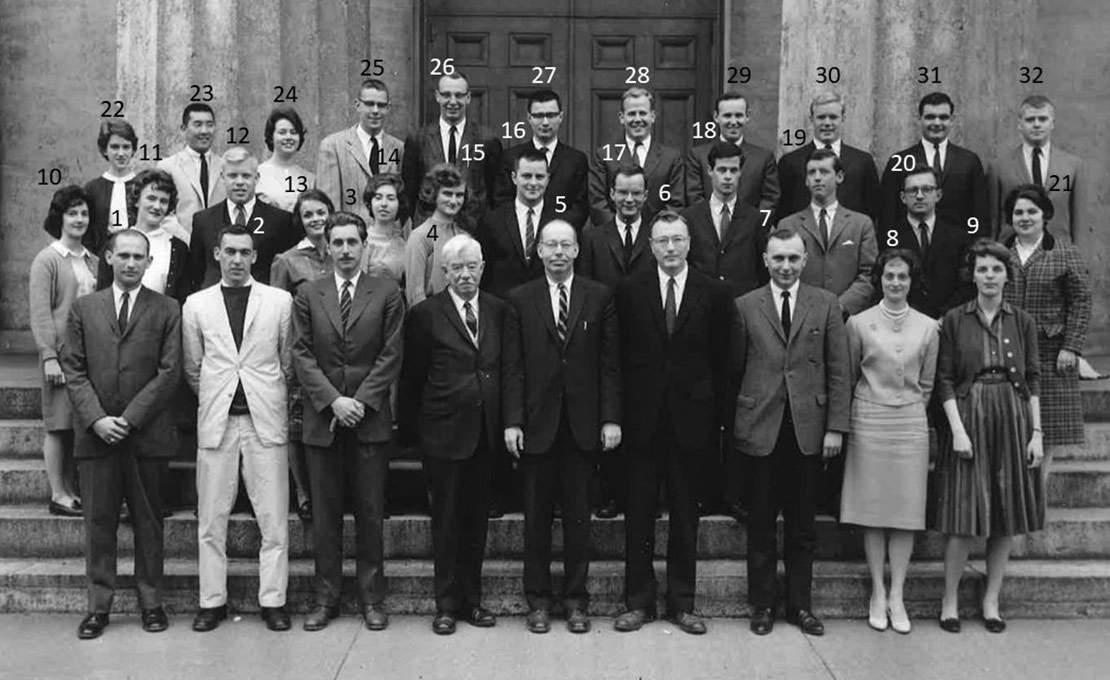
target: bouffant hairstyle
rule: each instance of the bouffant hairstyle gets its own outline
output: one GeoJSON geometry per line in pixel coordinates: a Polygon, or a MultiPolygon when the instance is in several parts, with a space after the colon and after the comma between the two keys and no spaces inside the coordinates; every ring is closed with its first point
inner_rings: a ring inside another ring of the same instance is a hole
{"type": "Polygon", "coordinates": [[[142,191],[148,186],[153,185],[154,189],[165,192],[169,195],[169,204],[167,210],[167,214],[175,211],[178,199],[178,193],[176,185],[171,175],[160,169],[149,169],[141,172],[130,182],[128,182],[129,188],[127,204],[128,212],[132,219],[137,212],[137,204],[142,191]]]}
{"type": "Polygon", "coordinates": [[[1054,207],[1047,191],[1041,186],[1034,184],[1022,184],[1011,190],[1004,200],[1003,209],[1003,216],[1005,223],[1012,226],[1012,219],[1013,211],[1017,201],[1024,198],[1035,204],[1042,211],[1045,224],[1054,216],[1054,207]]]}
{"type": "Polygon", "coordinates": [[[329,216],[335,212],[333,203],[326,193],[321,190],[313,188],[300,193],[292,211],[293,216],[292,220],[295,233],[306,233],[305,226],[301,217],[301,209],[305,201],[311,200],[319,202],[325,205],[328,210],[329,216]]]}
{"type": "Polygon", "coordinates": [[[918,286],[922,273],[921,260],[915,252],[905,248],[893,248],[884,251],[878,256],[870,273],[870,280],[873,289],[881,300],[882,294],[882,279],[886,265],[893,261],[902,260],[909,266],[910,286],[912,290],[918,286]]]}
{"type": "Polygon", "coordinates": [[[107,160],[107,147],[112,135],[117,135],[131,142],[133,152],[138,148],[138,139],[136,134],[132,125],[125,120],[106,120],[101,123],[97,139],[97,146],[101,156],[107,160]]]}
{"type": "MultiPolygon", "coordinates": [[[[441,189],[463,187],[467,185],[465,177],[454,165],[443,163],[432,167],[424,176],[419,193],[419,202],[428,209],[434,210],[437,198],[441,189]]],[[[470,192],[468,187],[463,205],[464,210],[470,198],[470,192]]]]}
{"type": "Polygon", "coordinates": [[[77,185],[68,185],[57,190],[52,197],[43,226],[44,230],[55,239],[61,238],[63,216],[71,208],[82,204],[90,206],[90,198],[87,192],[81,187],[77,185]]]}
{"type": "Polygon", "coordinates": [[[362,198],[367,211],[371,211],[371,200],[381,187],[389,185],[395,188],[398,200],[398,217],[409,214],[409,209],[407,197],[404,191],[404,183],[400,175],[393,173],[383,173],[371,177],[364,190],[362,198]]]}
{"type": "Polygon", "coordinates": [[[272,152],[274,149],[274,136],[276,125],[279,121],[284,120],[288,121],[293,127],[299,136],[297,151],[299,151],[303,146],[307,132],[307,129],[299,115],[292,107],[275,107],[270,113],[265,125],[264,136],[265,143],[268,149],[272,152]]]}

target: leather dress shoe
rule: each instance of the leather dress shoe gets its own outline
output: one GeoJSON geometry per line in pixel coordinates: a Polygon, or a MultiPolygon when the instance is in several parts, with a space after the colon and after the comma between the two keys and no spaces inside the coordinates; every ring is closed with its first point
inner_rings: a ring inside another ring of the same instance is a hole
{"type": "Polygon", "coordinates": [[[580,634],[590,632],[591,624],[588,614],[584,609],[576,608],[570,610],[567,617],[567,629],[572,633],[580,634]]]}
{"type": "Polygon", "coordinates": [[[735,502],[728,505],[727,510],[727,514],[731,516],[739,522],[745,525],[748,519],[749,512],[746,506],[739,502],[735,502]]]}
{"type": "Polygon", "coordinates": [[[546,633],[550,631],[550,617],[549,612],[545,609],[533,609],[528,614],[526,620],[528,630],[533,633],[546,633]]]}
{"type": "Polygon", "coordinates": [[[959,618],[940,618],[939,623],[940,627],[945,631],[951,633],[960,633],[962,628],[961,622],[959,618]]]}
{"type": "Polygon", "coordinates": [[[144,631],[154,633],[165,631],[168,627],[168,619],[162,607],[157,607],[150,609],[142,609],[141,616],[142,627],[144,631]]]}
{"type": "Polygon", "coordinates": [[[640,630],[645,624],[655,619],[654,615],[643,609],[632,609],[622,613],[614,620],[614,629],[619,632],[631,632],[640,630]]]}
{"type": "Polygon", "coordinates": [[[442,611],[438,611],[435,615],[432,622],[432,629],[435,634],[440,635],[449,635],[456,633],[456,619],[454,615],[448,612],[442,611]]]}
{"type": "Polygon", "coordinates": [[[490,611],[482,607],[478,606],[465,611],[463,618],[471,625],[476,627],[485,628],[494,627],[496,624],[496,616],[490,611]]]}
{"type": "Polygon", "coordinates": [[[79,639],[86,640],[98,638],[109,624],[109,615],[106,613],[91,613],[86,615],[79,625],[77,634],[79,639]]]}
{"type": "Polygon", "coordinates": [[[389,619],[388,615],[380,605],[366,605],[362,611],[365,627],[369,630],[376,631],[380,631],[384,630],[388,627],[389,619]]]}
{"type": "Polygon", "coordinates": [[[339,606],[316,605],[307,616],[303,624],[303,630],[311,632],[322,630],[327,627],[329,622],[339,616],[339,606]]]}
{"type": "Polygon", "coordinates": [[[81,507],[75,500],[69,505],[65,505],[51,500],[48,505],[48,511],[51,515],[67,517],[81,517],[83,514],[81,507]]]}
{"type": "Polygon", "coordinates": [[[686,633],[694,635],[698,635],[705,634],[707,630],[705,623],[701,618],[690,612],[680,612],[671,617],[671,621],[681,630],[686,633]]]}
{"type": "Polygon", "coordinates": [[[610,500],[599,506],[595,511],[595,516],[600,519],[610,519],[614,518],[619,514],[616,502],[615,500],[610,500]]]}
{"type": "Polygon", "coordinates": [[[226,620],[227,616],[227,608],[225,604],[217,607],[205,608],[200,608],[195,617],[192,624],[192,629],[197,632],[207,632],[216,629],[221,621],[226,620]]]}
{"type": "Polygon", "coordinates": [[[276,632],[281,632],[290,630],[291,626],[291,621],[288,613],[283,605],[278,607],[261,607],[260,614],[268,630],[276,632]]]}
{"type": "Polygon", "coordinates": [[[803,633],[813,636],[823,636],[825,631],[823,624],[820,619],[811,612],[804,609],[800,609],[795,612],[789,613],[787,617],[787,622],[797,626],[801,629],[803,633]]]}
{"type": "Polygon", "coordinates": [[[769,607],[756,607],[753,612],[750,627],[752,632],[758,635],[766,635],[772,632],[774,624],[774,610],[769,607]]]}
{"type": "Polygon", "coordinates": [[[1006,622],[999,618],[984,618],[984,624],[987,631],[993,633],[1003,633],[1006,629],[1006,622]]]}

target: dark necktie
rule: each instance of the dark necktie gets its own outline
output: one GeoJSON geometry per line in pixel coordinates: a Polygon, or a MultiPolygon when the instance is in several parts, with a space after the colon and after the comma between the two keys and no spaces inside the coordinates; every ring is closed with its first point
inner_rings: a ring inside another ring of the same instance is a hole
{"type": "Polygon", "coordinates": [[[456,126],[451,126],[450,131],[450,135],[448,149],[448,157],[447,159],[448,163],[455,164],[457,163],[457,139],[456,141],[457,130],[456,126]]]}
{"type": "Polygon", "coordinates": [[[1033,182],[1039,186],[1043,186],[1043,179],[1041,161],[1042,150],[1038,147],[1034,147],[1032,150],[1032,174],[1033,182]]]}
{"type": "Polygon", "coordinates": [[[826,150],[834,151],[834,149],[831,143],[825,143],[824,148],[826,150]]]}
{"type": "Polygon", "coordinates": [[[556,327],[558,337],[561,344],[565,344],[567,335],[568,298],[566,285],[563,283],[558,284],[559,306],[559,312],[556,327]]]}
{"type": "Polygon", "coordinates": [[[351,309],[352,301],[350,289],[352,283],[348,280],[343,283],[340,300],[340,305],[341,317],[344,330],[347,331],[351,309]]]}
{"type": "Polygon", "coordinates": [[[633,246],[632,225],[632,221],[625,221],[624,227],[625,229],[622,245],[622,249],[623,263],[626,271],[630,263],[631,255],[633,246]]]}
{"type": "Polygon", "coordinates": [[[731,221],[730,211],[727,203],[722,205],[722,208],[718,226],[718,233],[719,241],[723,243],[731,221]]]}
{"type": "Polygon", "coordinates": [[[668,283],[664,308],[666,329],[669,337],[673,334],[676,316],[676,294],[675,292],[676,282],[674,277],[670,277],[668,283]]]}
{"type": "Polygon", "coordinates": [[[934,153],[932,163],[932,167],[939,173],[942,171],[939,144],[934,143],[934,153]]]}
{"type": "Polygon", "coordinates": [[[526,261],[530,261],[534,253],[535,245],[535,235],[534,212],[534,208],[529,208],[527,212],[525,230],[525,241],[524,245],[526,261]]]}
{"type": "Polygon", "coordinates": [[[921,221],[918,225],[919,241],[922,257],[924,258],[927,254],[930,244],[930,240],[927,225],[925,221],[921,221]]]}
{"type": "Polygon", "coordinates": [[[474,341],[477,342],[478,330],[478,321],[470,301],[464,302],[465,322],[467,327],[474,341]]]}
{"type": "Polygon", "coordinates": [[[377,137],[372,137],[372,140],[368,165],[370,168],[373,175],[378,175],[380,171],[381,152],[379,143],[377,137]]]}
{"type": "Polygon", "coordinates": [[[644,164],[640,153],[644,146],[643,142],[637,142],[635,145],[633,153],[634,153],[634,158],[637,165],[642,168],[644,164]]]}
{"type": "Polygon", "coordinates": [[[237,205],[236,208],[235,226],[246,227],[246,218],[245,211],[242,205],[237,205]]]}
{"type": "Polygon", "coordinates": [[[208,208],[209,182],[209,170],[205,152],[200,154],[200,183],[202,191],[202,199],[204,207],[208,208]]]}
{"type": "Polygon", "coordinates": [[[822,208],[819,214],[819,230],[821,235],[823,250],[828,251],[828,233],[827,210],[822,208]]]}
{"type": "Polygon", "coordinates": [[[790,305],[789,301],[790,295],[790,291],[782,291],[781,295],[782,299],[781,312],[781,324],[785,336],[789,339],[791,328],[790,305]]]}
{"type": "Polygon", "coordinates": [[[122,295],[122,299],[118,319],[118,323],[121,334],[126,330],[129,314],[129,292],[125,291],[122,295]]]}

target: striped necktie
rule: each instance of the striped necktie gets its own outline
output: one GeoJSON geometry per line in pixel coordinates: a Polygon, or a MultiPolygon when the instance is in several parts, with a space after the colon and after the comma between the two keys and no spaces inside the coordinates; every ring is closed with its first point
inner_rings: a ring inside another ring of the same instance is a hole
{"type": "Polygon", "coordinates": [[[558,284],[559,306],[559,310],[556,328],[559,340],[561,344],[565,344],[567,336],[567,321],[569,304],[568,303],[568,295],[565,283],[558,284]]]}
{"type": "Polygon", "coordinates": [[[352,303],[351,290],[351,282],[348,280],[343,283],[340,299],[340,308],[343,327],[345,332],[348,328],[348,326],[352,303]]]}

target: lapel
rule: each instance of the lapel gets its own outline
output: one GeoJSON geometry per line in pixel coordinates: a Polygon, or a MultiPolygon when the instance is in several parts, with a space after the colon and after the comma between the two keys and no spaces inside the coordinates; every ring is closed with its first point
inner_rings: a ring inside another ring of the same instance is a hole
{"type": "MultiPolygon", "coordinates": [[[[508,204],[509,210],[506,215],[506,219],[501,221],[501,225],[505,232],[505,236],[512,245],[519,262],[526,265],[528,264],[521,236],[519,220],[516,211],[516,199],[514,198],[512,203],[508,204]]],[[[541,216],[537,216],[533,226],[538,232],[538,227],[541,222],[541,216]]]]}
{"type": "Polygon", "coordinates": [[[250,332],[253,323],[259,314],[262,304],[262,295],[258,288],[259,282],[252,280],[247,306],[245,313],[243,333],[242,341],[240,345],[240,355],[247,344],[247,339],[251,337],[250,332]]]}
{"type": "Polygon", "coordinates": [[[630,272],[641,256],[649,252],[650,226],[641,211],[641,223],[638,231],[634,239],[631,253],[629,259],[629,264],[628,269],[630,272]]]}
{"type": "Polygon", "coordinates": [[[101,311],[100,316],[109,320],[109,326],[113,334],[118,337],[120,333],[118,322],[118,315],[115,310],[114,301],[114,292],[111,284],[109,287],[100,292],[100,303],[101,311]]]}
{"type": "MultiPolygon", "coordinates": [[[[941,177],[941,182],[942,188],[945,183],[947,178],[947,169],[951,166],[954,150],[954,146],[949,139],[947,150],[939,173],[941,177]]],[[[912,155],[916,156],[916,160],[926,166],[930,166],[929,151],[925,147],[923,142],[919,141],[913,148],[912,155]]]]}
{"type": "Polygon", "coordinates": [[[830,251],[834,247],[846,226],[847,220],[845,213],[845,208],[843,204],[839,204],[833,222],[830,226],[830,230],[828,242],[830,251]]]}
{"type": "Polygon", "coordinates": [[[580,277],[575,276],[571,286],[567,325],[566,345],[569,345],[577,325],[577,321],[582,312],[585,302],[586,293],[580,277]]]}
{"type": "Polygon", "coordinates": [[[538,282],[535,286],[535,293],[533,299],[540,317],[543,321],[553,341],[558,345],[558,335],[555,326],[555,320],[550,297],[546,275],[537,280],[538,282]]]}
{"type": "MultiPolygon", "coordinates": [[[[363,155],[363,149],[361,141],[357,134],[358,125],[353,126],[355,127],[350,128],[344,136],[344,139],[347,151],[354,160],[357,165],[367,177],[372,175],[368,162],[368,158],[363,155]]],[[[384,151],[384,143],[382,147],[384,151]]]]}
{"type": "MultiPolygon", "coordinates": [[[[121,339],[125,338],[130,334],[137,324],[146,313],[153,302],[151,296],[155,294],[141,285],[134,293],[128,317],[126,330],[122,334],[121,339]]],[[[114,296],[112,299],[112,306],[114,311],[114,296]]],[[[117,330],[118,328],[118,318],[117,320],[117,330]]]]}
{"type": "Polygon", "coordinates": [[[730,212],[730,222],[726,229],[724,236],[723,248],[727,249],[734,238],[740,227],[740,220],[738,214],[742,209],[741,207],[743,200],[740,196],[740,192],[738,191],[732,210],[730,212]]]}
{"type": "MultiPolygon", "coordinates": [[[[787,339],[783,331],[781,322],[780,311],[773,300],[773,291],[768,283],[759,289],[761,299],[760,308],[766,317],[768,322],[784,345],[787,345],[787,339]]],[[[797,317],[797,310],[795,310],[795,320],[797,317]]]]}
{"type": "Polygon", "coordinates": [[[642,291],[642,295],[651,311],[652,316],[659,334],[664,340],[668,339],[666,328],[664,305],[660,292],[662,284],[662,280],[657,267],[651,277],[645,278],[645,290],[642,291]]]}
{"type": "Polygon", "coordinates": [[[659,163],[659,158],[661,154],[660,149],[660,142],[658,138],[653,136],[652,142],[646,155],[643,168],[645,177],[650,177],[659,163]]]}
{"type": "MultiPolygon", "coordinates": [[[[445,290],[438,295],[441,310],[451,324],[457,331],[468,346],[474,346],[474,342],[464,324],[455,306],[453,299],[448,291],[445,290]]],[[[479,341],[480,341],[484,326],[481,317],[479,317],[479,341]]],[[[479,305],[479,314],[484,309],[484,305],[479,305]]]]}
{"type": "MultiPolygon", "coordinates": [[[[370,303],[371,297],[371,284],[370,277],[365,273],[360,276],[355,289],[349,320],[349,323],[352,329],[362,313],[370,303]]],[[[339,302],[336,302],[337,307],[339,302]]]]}
{"type": "MultiPolygon", "coordinates": [[[[811,309],[812,305],[812,296],[806,291],[804,286],[800,285],[799,288],[791,322],[791,329],[790,336],[787,342],[788,347],[795,338],[804,324],[805,318],[811,309]]],[[[780,333],[781,331],[781,320],[780,322],[780,333]]]]}
{"type": "MultiPolygon", "coordinates": [[[[179,156],[177,164],[182,174],[188,178],[189,184],[203,209],[203,207],[206,203],[200,183],[200,161],[198,157],[194,165],[187,149],[182,149],[179,156]]],[[[219,175],[213,175],[212,170],[213,165],[212,160],[213,156],[211,149],[208,153],[209,159],[209,187],[210,193],[215,184],[215,178],[219,175]]]]}
{"type": "MultiPolygon", "coordinates": [[[[815,245],[822,253],[826,253],[827,249],[822,249],[823,238],[821,234],[817,223],[814,218],[810,205],[808,202],[801,212],[803,229],[807,231],[815,241],[815,245]]],[[[779,313],[776,310],[776,315],[779,313]]]]}
{"type": "Polygon", "coordinates": [[[433,149],[434,163],[442,163],[446,162],[446,158],[444,154],[443,139],[440,130],[439,118],[437,117],[436,121],[426,130],[426,137],[433,149]]]}
{"type": "Polygon", "coordinates": [[[334,271],[330,271],[322,276],[321,285],[318,287],[317,292],[321,299],[321,305],[326,315],[331,322],[338,335],[342,338],[344,331],[338,301],[338,291],[335,285],[334,271]]]}
{"type": "MultiPolygon", "coordinates": [[[[479,330],[477,340],[477,350],[481,352],[483,343],[488,343],[490,338],[489,329],[495,329],[495,324],[488,300],[488,296],[479,291],[478,296],[474,299],[478,300],[479,306],[479,311],[478,315],[479,323],[479,330]]],[[[500,346],[495,333],[494,338],[494,344],[492,348],[495,353],[500,353],[500,346]]]]}
{"type": "Polygon", "coordinates": [[[474,145],[479,141],[476,128],[476,123],[468,118],[458,142],[459,166],[469,168],[471,161],[467,160],[462,160],[463,150],[464,146],[469,145],[470,147],[467,157],[473,159],[476,152],[474,145]]]}
{"type": "MultiPolygon", "coordinates": [[[[717,228],[712,211],[709,196],[704,201],[696,204],[692,209],[700,213],[701,220],[707,227],[708,233],[713,242],[715,250],[721,246],[721,237],[717,232],[717,228]]],[[[695,219],[700,215],[692,214],[694,224],[697,224],[699,220],[695,219]]],[[[710,188],[710,197],[713,191],[710,188]]]]}
{"type": "Polygon", "coordinates": [[[1015,171],[1022,183],[1032,183],[1032,178],[1029,168],[1026,166],[1023,153],[1023,148],[1020,144],[1011,152],[1011,161],[1015,171]]]}
{"type": "Polygon", "coordinates": [[[703,292],[692,272],[688,269],[686,284],[681,303],[676,319],[674,333],[673,335],[677,335],[686,321],[692,313],[691,310],[699,304],[703,292]]]}
{"type": "MultiPolygon", "coordinates": [[[[623,258],[623,245],[621,231],[621,226],[618,222],[619,217],[615,217],[612,221],[602,226],[603,232],[614,260],[617,266],[618,270],[624,273],[625,269],[623,258]]],[[[641,231],[643,230],[641,225],[641,231]]]]}
{"type": "MultiPolygon", "coordinates": [[[[548,172],[549,178],[554,176],[564,156],[564,144],[560,141],[558,141],[552,154],[551,160],[549,164],[548,172]]],[[[535,143],[533,139],[530,144],[532,148],[535,148],[535,143]]]]}

